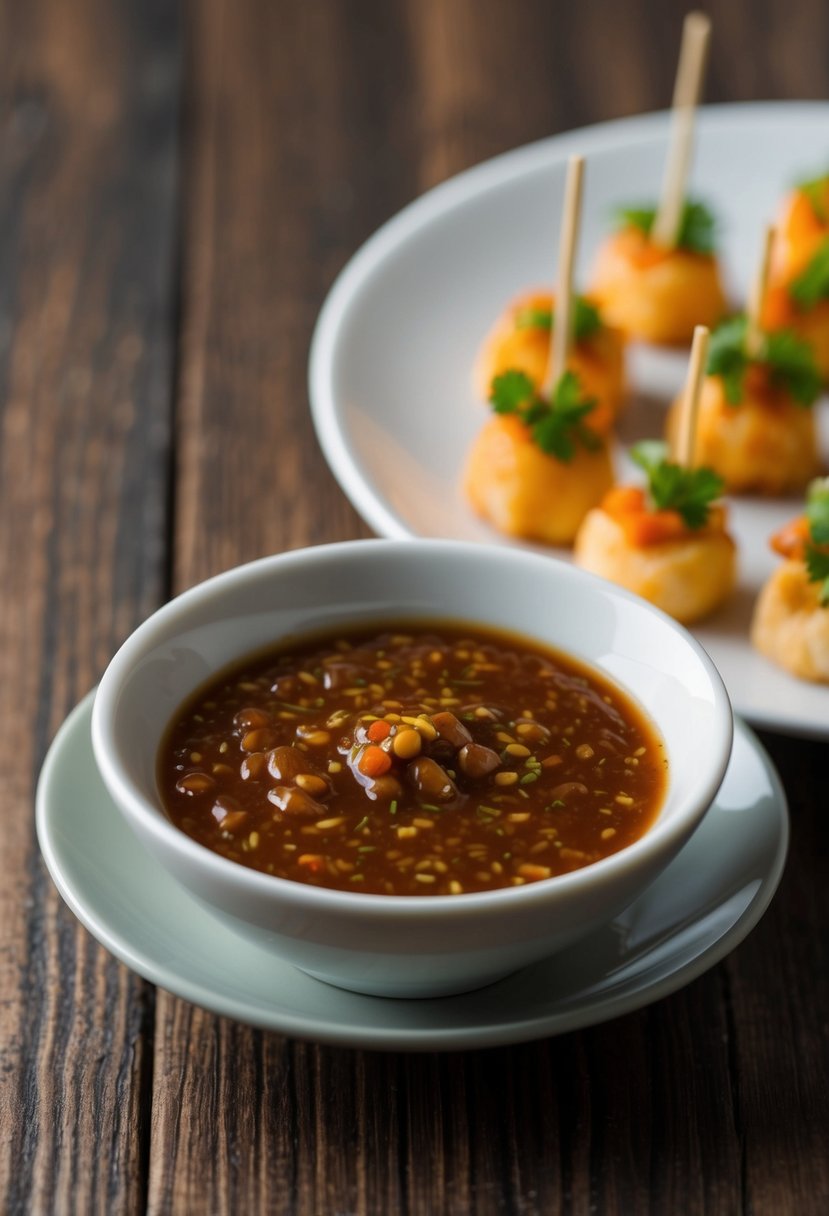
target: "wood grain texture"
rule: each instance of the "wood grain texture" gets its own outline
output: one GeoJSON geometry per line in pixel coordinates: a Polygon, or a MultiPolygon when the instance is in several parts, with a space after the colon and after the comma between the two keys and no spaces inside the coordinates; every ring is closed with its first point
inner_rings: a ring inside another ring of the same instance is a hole
{"type": "Polygon", "coordinates": [[[0,865],[0,1206],[3,1213],[136,1212],[143,1208],[148,1130],[148,1051],[151,1047],[153,992],[96,945],[59,900],[39,859],[31,811],[34,781],[48,741],[72,705],[94,682],[115,646],[164,593],[165,485],[169,426],[175,109],[177,93],[176,25],[162,3],[117,9],[102,0],[35,0],[0,8],[0,425],[0,716],[0,766],[5,775],[0,865]]]}
{"type": "MultiPolygon", "coordinates": [[[[167,595],[235,563],[285,548],[367,534],[325,468],[309,419],[305,365],[313,321],[332,278],[365,236],[423,189],[488,156],[558,130],[669,104],[684,4],[642,0],[554,6],[546,0],[317,0],[309,5],[250,0],[193,0],[185,9],[180,191],[175,190],[182,30],[168,0],[8,0],[0,6],[0,496],[0,697],[6,814],[0,856],[0,1209],[4,1212],[276,1213],[280,1216],[486,1216],[490,1214],[808,1216],[829,1210],[827,836],[821,744],[766,737],[793,801],[792,861],[778,897],[757,931],[723,964],[674,996],[610,1024],[539,1043],[482,1052],[418,1056],[333,1050],[254,1031],[152,990],[100,951],[59,902],[38,861],[30,816],[33,780],[49,737],[134,623],[167,595]]],[[[827,95],[829,14],[820,0],[713,0],[714,37],[707,94],[710,100],[827,95]]]]}
{"type": "MultiPolygon", "coordinates": [[[[621,21],[616,5],[562,6],[431,0],[282,7],[213,0],[190,10],[183,338],[178,419],[175,582],[181,588],[242,558],[362,531],[326,473],[310,429],[304,380],[308,339],[325,287],[347,256],[378,223],[423,189],[492,154],[560,129],[669,103],[683,8],[631,1],[621,21]]],[[[786,958],[794,930],[781,904],[730,962],[652,1009],[567,1038],[484,1053],[414,1057],[338,1051],[290,1042],[212,1017],[163,994],[158,1000],[149,1210],[401,1213],[771,1213],[808,1211],[827,1179],[820,1152],[801,1153],[826,1127],[825,1088],[809,1087],[808,1134],[799,1107],[807,1077],[794,1046],[805,1033],[810,1058],[827,1059],[819,1013],[792,1001],[782,1024],[771,978],[757,986],[767,957],[786,958]],[[761,1122],[781,1108],[788,1122],[780,1154],[771,1153],[761,1122]],[[770,1088],[763,1070],[776,1058],[781,1070],[770,1088]]],[[[737,28],[755,11],[747,0],[711,6],[716,28],[708,97],[793,96],[826,90],[826,70],[810,52],[813,75],[806,83],[784,4],[771,5],[752,56],[738,55],[737,28]]],[[[821,963],[815,941],[784,966],[785,981],[813,999],[826,995],[797,965],[821,963]]],[[[815,939],[820,913],[814,865],[804,858],[811,896],[802,928],[815,939]]],[[[778,756],[791,777],[795,771],[785,745],[778,756]]]]}

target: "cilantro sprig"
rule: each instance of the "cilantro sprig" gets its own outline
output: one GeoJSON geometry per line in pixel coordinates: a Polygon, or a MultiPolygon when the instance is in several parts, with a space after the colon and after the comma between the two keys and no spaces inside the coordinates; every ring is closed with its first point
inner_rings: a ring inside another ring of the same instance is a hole
{"type": "MultiPolygon", "coordinates": [[[[715,251],[717,225],[715,217],[709,208],[699,200],[685,200],[676,241],[676,247],[695,253],[709,255],[715,251]]],[[[649,236],[657,213],[657,207],[623,207],[618,209],[616,215],[618,226],[633,226],[649,236]]]]}
{"type": "Polygon", "coordinates": [[[559,380],[549,400],[542,396],[532,379],[524,373],[516,370],[509,370],[493,379],[489,400],[497,414],[516,414],[530,429],[533,440],[542,451],[565,463],[570,463],[579,444],[592,452],[601,446],[600,438],[583,422],[596,405],[596,400],[584,396],[578,377],[572,371],[566,371],[559,380]]]}
{"type": "Polygon", "coordinates": [[[810,345],[789,331],[783,330],[763,335],[761,349],[756,360],[750,358],[746,349],[747,320],[745,316],[736,316],[722,323],[711,336],[706,374],[722,377],[727,403],[738,406],[743,397],[745,373],[752,362],[759,362],[768,368],[773,383],[785,387],[797,404],[807,408],[813,404],[820,392],[821,380],[810,345]]]}
{"type": "Polygon", "coordinates": [[[792,299],[800,309],[806,311],[814,307],[820,300],[829,298],[829,236],[822,243],[805,268],[791,283],[790,292],[792,299]]]}
{"type": "Polygon", "coordinates": [[[817,219],[825,224],[828,218],[826,208],[827,185],[829,187],[829,174],[824,174],[815,178],[797,183],[796,189],[806,195],[817,219]]]}
{"type": "Polygon", "coordinates": [[[805,561],[810,581],[820,583],[819,599],[822,606],[829,606],[829,554],[825,547],[829,545],[829,477],[812,482],[807,493],[806,515],[809,526],[810,543],[806,544],[805,561]]]}
{"type": "MultiPolygon", "coordinates": [[[[603,323],[598,308],[582,296],[575,298],[574,323],[574,338],[576,342],[585,341],[601,329],[603,323]]],[[[516,329],[538,328],[551,331],[555,312],[550,308],[527,307],[520,310],[516,316],[516,329]]]]}
{"type": "Polygon", "coordinates": [[[712,503],[723,494],[724,482],[720,476],[707,467],[689,468],[669,460],[667,445],[660,441],[643,441],[631,447],[630,454],[635,463],[646,472],[648,481],[647,486],[649,496],[655,508],[663,510],[670,509],[679,513],[687,527],[694,530],[704,527],[708,519],[712,503]]]}

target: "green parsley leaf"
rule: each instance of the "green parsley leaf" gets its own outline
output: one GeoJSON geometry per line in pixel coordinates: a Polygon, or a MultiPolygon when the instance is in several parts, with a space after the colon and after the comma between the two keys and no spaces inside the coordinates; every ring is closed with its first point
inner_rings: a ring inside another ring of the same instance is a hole
{"type": "Polygon", "coordinates": [[[636,445],[631,450],[631,458],[647,473],[649,494],[656,509],[671,509],[678,512],[687,526],[692,529],[698,529],[706,524],[712,502],[723,494],[724,482],[712,469],[704,467],[690,469],[668,460],[666,445],[653,441],[647,441],[636,445]]]}
{"type": "Polygon", "coordinates": [[[798,404],[808,408],[813,404],[821,391],[821,377],[816,365],[811,345],[790,331],[781,330],[766,335],[764,358],[772,373],[773,380],[783,383],[798,404]]]}
{"type": "Polygon", "coordinates": [[[822,584],[819,590],[819,601],[822,606],[829,606],[829,554],[825,553],[811,545],[806,545],[805,562],[810,581],[822,584]]]}
{"type": "MultiPolygon", "coordinates": [[[[601,329],[603,323],[598,308],[580,295],[575,301],[574,336],[576,342],[585,341],[601,329]]],[[[554,317],[553,310],[534,307],[527,307],[519,311],[516,317],[516,329],[538,328],[551,331],[554,317]]]]}
{"type": "Polygon", "coordinates": [[[722,378],[726,399],[729,404],[738,405],[743,398],[743,380],[749,361],[745,351],[745,343],[747,323],[745,316],[737,316],[725,321],[715,329],[711,336],[706,371],[708,375],[717,375],[722,378]]]}
{"type": "Polygon", "coordinates": [[[827,237],[801,273],[793,281],[790,287],[790,294],[796,305],[802,310],[809,310],[823,299],[829,298],[829,237],[827,237]]]}
{"type": "Polygon", "coordinates": [[[825,174],[816,178],[796,183],[796,189],[807,196],[817,219],[825,223],[829,217],[826,212],[825,204],[827,185],[829,181],[829,174],[825,174]]]}
{"type": "Polygon", "coordinates": [[[490,391],[490,401],[496,413],[508,413],[519,412],[522,407],[531,405],[537,395],[533,380],[525,373],[515,370],[509,370],[493,378],[490,391]]]}
{"type": "Polygon", "coordinates": [[[596,400],[584,398],[577,375],[570,371],[564,373],[555,387],[550,401],[545,400],[537,390],[530,378],[521,372],[510,370],[493,379],[490,400],[497,414],[517,414],[530,429],[534,441],[541,450],[565,463],[573,459],[577,443],[591,451],[601,446],[601,440],[582,421],[595,408],[596,400]]]}
{"type": "Polygon", "coordinates": [[[520,330],[532,328],[551,330],[552,326],[553,314],[551,308],[525,307],[518,311],[515,321],[516,329],[520,330]]]}
{"type": "MultiPolygon", "coordinates": [[[[798,405],[810,407],[820,393],[821,380],[810,344],[789,331],[783,330],[764,335],[760,355],[756,362],[767,365],[773,382],[784,386],[798,405]]],[[[743,396],[745,374],[751,362],[746,351],[747,322],[745,316],[736,316],[722,323],[711,336],[706,374],[721,376],[727,403],[738,406],[743,396]]]]}
{"type": "MultiPolygon", "coordinates": [[[[676,244],[677,248],[685,249],[691,252],[708,255],[715,251],[716,221],[710,209],[700,201],[686,200],[683,207],[676,244]]],[[[625,207],[618,210],[617,215],[619,226],[632,226],[638,228],[647,235],[650,234],[657,212],[657,207],[625,207]]]]}
{"type": "Polygon", "coordinates": [[[806,513],[812,541],[818,545],[829,545],[829,478],[819,478],[811,483],[807,492],[807,502],[806,513]]]}

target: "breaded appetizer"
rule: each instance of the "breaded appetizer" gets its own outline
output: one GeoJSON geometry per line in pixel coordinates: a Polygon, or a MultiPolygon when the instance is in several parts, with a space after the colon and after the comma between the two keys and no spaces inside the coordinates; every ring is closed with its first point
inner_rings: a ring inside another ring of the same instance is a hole
{"type": "MultiPolygon", "coordinates": [[[[773,495],[802,490],[820,470],[815,422],[812,408],[820,389],[820,378],[809,345],[788,331],[761,335],[756,355],[748,354],[746,317],[737,317],[726,322],[712,335],[706,375],[700,396],[696,443],[697,461],[719,473],[728,492],[773,495]]],[[[674,443],[680,408],[678,401],[669,413],[667,435],[674,443]]]]}
{"type": "Polygon", "coordinates": [[[829,479],[817,479],[808,489],[805,514],[786,525],[771,537],[771,547],[785,559],[768,580],[758,597],[751,625],[751,640],[759,652],[800,679],[829,683],[829,479]]]}
{"type": "Polygon", "coordinates": [[[613,483],[612,463],[606,441],[590,427],[589,418],[596,404],[585,395],[576,374],[566,370],[549,398],[543,397],[528,374],[512,369],[494,378],[489,399],[495,414],[481,430],[469,454],[463,481],[465,494],[477,513],[507,535],[558,545],[570,545],[587,511],[598,502],[613,483]]]}
{"type": "Polygon", "coordinates": [[[667,445],[653,441],[635,445],[630,455],[648,476],[646,486],[620,486],[609,490],[598,507],[589,511],[576,537],[574,555],[577,564],[638,594],[685,624],[692,623],[711,613],[732,593],[736,578],[736,546],[726,530],[726,508],[716,501],[722,492],[722,481],[710,468],[688,468],[667,459],[667,445]]]}
{"type": "Polygon", "coordinates": [[[657,212],[655,207],[625,208],[618,213],[619,227],[598,250],[590,290],[608,324],[618,327],[630,336],[656,344],[675,345],[689,341],[696,324],[713,327],[724,317],[727,307],[714,243],[715,223],[711,213],[701,202],[685,201],[674,244],[665,244],[653,238],[652,231],[657,212]]]}
{"type": "MultiPolygon", "coordinates": [[[[540,390],[548,375],[551,356],[551,335],[555,322],[555,296],[549,291],[538,290],[524,293],[513,301],[498,320],[485,341],[476,365],[476,385],[483,399],[488,400],[494,379],[508,370],[523,371],[540,390]]],[[[598,307],[589,299],[579,296],[574,299],[573,340],[568,353],[568,368],[577,375],[586,395],[595,400],[595,408],[591,415],[591,429],[603,434],[609,430],[619,413],[624,395],[624,337],[620,330],[606,324],[598,307]]]]}
{"type": "Polygon", "coordinates": [[[799,184],[784,200],[777,225],[777,237],[763,317],[764,326],[768,331],[790,330],[811,344],[817,366],[824,381],[829,380],[829,174],[799,184]]]}

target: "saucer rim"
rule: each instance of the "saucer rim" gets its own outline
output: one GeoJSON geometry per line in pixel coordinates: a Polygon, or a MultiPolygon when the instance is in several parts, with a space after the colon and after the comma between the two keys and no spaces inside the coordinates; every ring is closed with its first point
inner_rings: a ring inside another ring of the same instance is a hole
{"type": "MultiPolygon", "coordinates": [[[[88,908],[82,894],[64,874],[60,848],[52,834],[50,808],[53,776],[66,752],[79,741],[76,733],[91,716],[95,688],[76,705],[56,733],[41,768],[36,795],[36,828],[39,845],[49,874],[63,900],[83,926],[112,955],[151,984],[220,1016],[228,1017],[251,1026],[301,1040],[357,1049],[424,1051],[477,1049],[535,1040],[598,1025],[641,1008],[674,993],[708,971],[740,944],[761,920],[777,890],[787,859],[790,829],[786,795],[776,769],[750,726],[735,716],[735,743],[740,735],[761,764],[768,777],[779,822],[775,855],[751,902],[724,933],[688,961],[652,983],[641,984],[625,994],[599,996],[572,1009],[501,1024],[406,1028],[368,1026],[310,1019],[280,1005],[268,1011],[226,993],[220,993],[202,981],[181,976],[164,963],[152,959],[88,908]]],[[[333,999],[397,1003],[394,998],[365,996],[329,986],[333,999]]],[[[274,960],[279,967],[294,970],[288,962],[274,960]]],[[[432,1004],[431,1000],[418,1001],[418,1006],[432,1004]]],[[[102,794],[110,799],[102,781],[102,794]]],[[[466,1000],[465,995],[448,1000],[466,1000]]]]}

